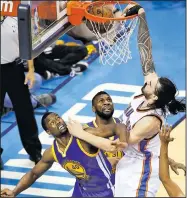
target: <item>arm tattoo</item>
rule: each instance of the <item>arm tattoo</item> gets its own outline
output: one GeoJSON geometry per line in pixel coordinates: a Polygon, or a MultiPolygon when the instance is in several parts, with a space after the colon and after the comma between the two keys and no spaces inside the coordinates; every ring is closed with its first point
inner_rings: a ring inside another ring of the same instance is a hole
{"type": "Polygon", "coordinates": [[[146,16],[145,18],[145,13],[141,13],[143,14],[139,15],[139,22],[138,39],[138,45],[140,56],[143,71],[143,75],[145,76],[151,73],[155,72],[154,61],[153,63],[152,54],[152,48],[151,39],[149,34],[149,30],[147,25],[146,16]]]}

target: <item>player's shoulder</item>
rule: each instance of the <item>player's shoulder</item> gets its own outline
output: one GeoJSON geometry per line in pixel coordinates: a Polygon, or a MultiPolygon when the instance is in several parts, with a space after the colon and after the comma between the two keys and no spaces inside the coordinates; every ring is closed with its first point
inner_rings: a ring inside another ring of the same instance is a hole
{"type": "Polygon", "coordinates": [[[85,123],[83,124],[82,125],[83,129],[86,129],[90,127],[90,124],[89,123],[85,123]]]}
{"type": "Polygon", "coordinates": [[[90,127],[95,128],[94,121],[93,121],[83,124],[83,129],[89,128],[90,127]]]}
{"type": "Polygon", "coordinates": [[[139,99],[144,97],[144,96],[141,91],[139,91],[135,93],[133,97],[133,99],[139,99]]]}
{"type": "Polygon", "coordinates": [[[113,117],[114,121],[117,123],[121,123],[123,121],[119,118],[113,117]]]}
{"type": "Polygon", "coordinates": [[[42,158],[42,161],[47,162],[54,162],[55,161],[54,158],[53,154],[53,150],[52,146],[48,148],[44,151],[42,158]]]}

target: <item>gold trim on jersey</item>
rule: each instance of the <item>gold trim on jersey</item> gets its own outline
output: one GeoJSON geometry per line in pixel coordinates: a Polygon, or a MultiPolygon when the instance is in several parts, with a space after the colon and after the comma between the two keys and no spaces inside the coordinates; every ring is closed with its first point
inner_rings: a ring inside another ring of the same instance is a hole
{"type": "Polygon", "coordinates": [[[57,147],[58,151],[62,154],[63,157],[66,157],[66,153],[69,147],[72,142],[73,138],[73,136],[71,136],[69,141],[65,149],[64,148],[64,152],[61,151],[59,147],[58,142],[56,142],[57,147]]]}
{"type": "Polygon", "coordinates": [[[95,154],[91,154],[86,151],[85,150],[81,144],[80,140],[78,139],[76,139],[77,143],[79,147],[83,153],[90,157],[94,157],[97,156],[98,152],[99,154],[100,149],[98,149],[98,150],[95,154]]]}
{"type": "Polygon", "coordinates": [[[88,128],[91,127],[87,124],[83,124],[83,126],[82,124],[83,130],[88,128]]]}
{"type": "Polygon", "coordinates": [[[54,141],[52,145],[52,154],[55,161],[58,162],[58,159],[57,159],[54,147],[55,141],[54,141]]]}
{"type": "Polygon", "coordinates": [[[93,122],[93,124],[95,127],[96,129],[98,127],[96,123],[96,120],[91,121],[93,122]]]}

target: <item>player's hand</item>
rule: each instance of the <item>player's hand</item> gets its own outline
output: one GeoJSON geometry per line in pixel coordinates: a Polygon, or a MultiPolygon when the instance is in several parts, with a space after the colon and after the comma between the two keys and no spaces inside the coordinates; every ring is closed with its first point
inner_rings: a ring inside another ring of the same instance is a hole
{"type": "Polygon", "coordinates": [[[67,126],[68,129],[70,134],[76,137],[77,137],[77,133],[81,133],[82,130],[83,132],[83,127],[80,122],[76,121],[77,120],[73,120],[69,117],[68,119],[67,126]]]}
{"type": "Polygon", "coordinates": [[[184,164],[173,161],[175,160],[170,160],[170,166],[173,172],[174,170],[175,174],[179,175],[178,169],[182,169],[184,172],[184,176],[186,176],[186,166],[184,164]]]}
{"type": "Polygon", "coordinates": [[[35,78],[34,71],[29,71],[26,75],[24,84],[28,84],[30,90],[34,85],[35,81],[35,78]]]}
{"type": "Polygon", "coordinates": [[[139,14],[141,14],[145,12],[143,8],[139,5],[130,4],[128,5],[127,6],[124,10],[124,12],[123,10],[124,16],[129,16],[139,14]]]}
{"type": "Polygon", "coordinates": [[[1,197],[15,197],[15,196],[12,190],[6,189],[2,190],[1,191],[1,197]]]}
{"type": "Polygon", "coordinates": [[[128,147],[128,144],[125,142],[120,142],[119,139],[117,139],[111,142],[112,147],[113,146],[115,146],[115,151],[124,151],[122,150],[128,147]]]}
{"type": "Polygon", "coordinates": [[[167,124],[163,126],[161,130],[159,130],[159,136],[162,144],[163,143],[169,143],[169,142],[174,140],[174,138],[172,138],[171,139],[170,134],[172,130],[172,126],[170,126],[167,124]]]}

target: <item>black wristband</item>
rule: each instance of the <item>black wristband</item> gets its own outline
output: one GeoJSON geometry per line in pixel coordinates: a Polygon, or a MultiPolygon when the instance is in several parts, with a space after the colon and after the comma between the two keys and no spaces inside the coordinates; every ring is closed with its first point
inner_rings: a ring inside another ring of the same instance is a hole
{"type": "Polygon", "coordinates": [[[139,9],[140,9],[143,7],[139,5],[135,5],[135,6],[131,8],[127,11],[125,16],[129,16],[138,14],[139,9]]]}
{"type": "Polygon", "coordinates": [[[116,8],[113,12],[113,14],[115,14],[121,10],[117,8],[117,10],[116,8]]]}

